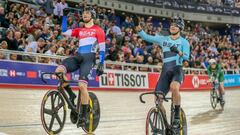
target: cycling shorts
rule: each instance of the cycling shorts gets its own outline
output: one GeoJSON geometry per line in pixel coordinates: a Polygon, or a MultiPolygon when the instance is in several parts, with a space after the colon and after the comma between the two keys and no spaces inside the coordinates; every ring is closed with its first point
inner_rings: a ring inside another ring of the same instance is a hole
{"type": "Polygon", "coordinates": [[[173,81],[180,82],[178,83],[182,84],[184,77],[184,72],[182,68],[182,66],[176,66],[170,69],[164,68],[163,68],[158,81],[155,89],[156,91],[160,91],[164,93],[166,95],[169,91],[171,82],[173,81]]]}
{"type": "Polygon", "coordinates": [[[82,82],[88,84],[88,76],[90,73],[90,72],[94,66],[95,62],[95,53],[87,53],[85,54],[79,54],[76,56],[71,57],[67,58],[62,61],[62,65],[65,69],[67,73],[69,73],[77,71],[79,68],[79,82],[82,82]]]}

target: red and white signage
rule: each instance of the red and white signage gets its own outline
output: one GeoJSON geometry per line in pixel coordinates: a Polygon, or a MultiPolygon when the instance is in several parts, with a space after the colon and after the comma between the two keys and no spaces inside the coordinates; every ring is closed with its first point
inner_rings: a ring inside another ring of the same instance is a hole
{"type": "MultiPolygon", "coordinates": [[[[182,90],[195,90],[206,89],[210,89],[211,87],[212,86],[207,84],[208,76],[206,75],[185,75],[183,83],[180,88],[182,90]]],[[[159,79],[160,74],[158,73],[150,73],[148,74],[149,80],[149,89],[155,89],[157,83],[159,79]]]]}
{"type": "Polygon", "coordinates": [[[143,89],[143,88],[147,89],[149,88],[148,79],[148,73],[131,72],[127,71],[120,71],[108,70],[107,72],[100,77],[99,76],[99,81],[100,87],[107,88],[135,88],[143,89]]]}

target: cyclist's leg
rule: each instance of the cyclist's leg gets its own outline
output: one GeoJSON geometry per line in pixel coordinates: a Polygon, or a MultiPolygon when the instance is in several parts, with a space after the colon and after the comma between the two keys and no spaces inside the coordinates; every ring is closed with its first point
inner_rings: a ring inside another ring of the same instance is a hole
{"type": "MultiPolygon", "coordinates": [[[[161,71],[160,77],[158,81],[156,86],[155,91],[160,91],[165,95],[167,95],[168,91],[169,92],[170,76],[167,75],[166,71],[162,70],[162,73],[161,71]]],[[[161,110],[165,113],[166,116],[166,111],[163,105],[163,100],[161,100],[160,102],[160,106],[161,110]]],[[[161,95],[160,99],[161,99],[163,98],[161,94],[160,97],[161,95]]]]}
{"type": "Polygon", "coordinates": [[[91,70],[92,70],[95,58],[95,55],[93,54],[84,54],[83,57],[83,61],[80,66],[80,71],[79,86],[81,93],[81,106],[80,119],[81,119],[78,124],[80,126],[86,122],[87,118],[86,118],[87,116],[89,104],[89,100],[88,87],[88,75],[89,75],[91,70]]]}
{"type": "Polygon", "coordinates": [[[220,84],[219,86],[221,99],[224,101],[225,101],[225,96],[224,83],[224,74],[222,71],[219,76],[218,80],[220,84]]]}
{"type": "MultiPolygon", "coordinates": [[[[62,64],[57,67],[55,71],[55,72],[59,72],[64,73],[64,76],[63,76],[66,81],[67,79],[67,78],[65,74],[69,72],[73,72],[79,69],[78,62],[79,64],[79,58],[77,58],[77,56],[75,57],[70,57],[63,60],[62,64]]],[[[71,89],[70,85],[66,83],[62,85],[65,85],[63,86],[64,88],[67,92],[69,96],[71,101],[73,104],[74,106],[74,100],[76,97],[76,96],[71,89]]]]}
{"type": "Polygon", "coordinates": [[[173,78],[171,84],[170,83],[170,88],[172,91],[172,95],[175,115],[174,114],[174,119],[173,126],[176,130],[176,132],[179,132],[180,122],[180,115],[181,105],[180,107],[181,103],[181,98],[179,88],[180,90],[180,86],[183,80],[184,74],[181,66],[177,66],[174,70],[173,74],[173,78]]]}

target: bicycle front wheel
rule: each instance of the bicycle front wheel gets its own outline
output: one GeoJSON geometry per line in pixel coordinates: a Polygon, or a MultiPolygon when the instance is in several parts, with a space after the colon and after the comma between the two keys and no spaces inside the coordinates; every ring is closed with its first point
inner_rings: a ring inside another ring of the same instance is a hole
{"type": "Polygon", "coordinates": [[[210,100],[212,108],[215,109],[217,105],[218,101],[218,97],[217,93],[215,89],[211,89],[210,92],[210,100]]]}
{"type": "Polygon", "coordinates": [[[66,107],[64,99],[60,92],[59,92],[55,90],[53,91],[48,91],[43,98],[41,106],[41,118],[42,124],[46,132],[50,135],[52,135],[60,133],[64,126],[66,118],[66,107]]]}
{"type": "Polygon", "coordinates": [[[150,109],[147,115],[146,122],[146,135],[166,135],[165,127],[162,114],[160,110],[158,108],[154,107],[150,109]]]}

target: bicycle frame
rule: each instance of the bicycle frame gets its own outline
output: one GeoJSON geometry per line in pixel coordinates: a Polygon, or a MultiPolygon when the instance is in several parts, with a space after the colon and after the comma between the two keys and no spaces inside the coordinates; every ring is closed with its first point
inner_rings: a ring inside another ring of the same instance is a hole
{"type": "MultiPolygon", "coordinates": [[[[169,124],[165,113],[164,112],[161,108],[160,105],[161,100],[168,102],[168,100],[171,100],[172,102],[172,98],[166,97],[165,96],[162,92],[147,92],[149,93],[144,93],[140,95],[140,101],[143,103],[145,103],[145,101],[143,101],[142,97],[143,95],[154,94],[156,98],[155,105],[156,108],[160,111],[162,115],[165,115],[161,118],[163,118],[164,124],[166,127],[166,129],[171,130],[172,128],[171,123],[169,124]],[[162,97],[158,96],[160,95],[164,96],[162,97]]],[[[173,111],[173,107],[171,102],[171,119],[172,117],[173,111]]]]}
{"type": "MultiPolygon", "coordinates": [[[[66,83],[79,83],[76,81],[68,81],[64,80],[63,75],[63,73],[43,73],[42,75],[41,73],[41,78],[44,83],[47,83],[43,76],[47,74],[52,75],[56,75],[59,80],[60,84],[57,89],[58,89],[58,90],[62,95],[67,103],[67,104],[70,108],[72,110],[76,112],[77,113],[78,113],[79,107],[80,106],[79,101],[76,108],[75,106],[74,106],[69,99],[64,89],[63,88],[63,84],[66,83]]],[[[80,90],[78,96],[78,101],[80,100],[80,90]]]]}

